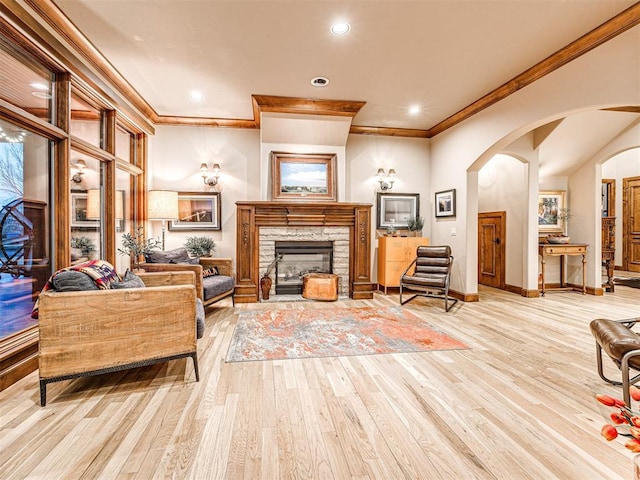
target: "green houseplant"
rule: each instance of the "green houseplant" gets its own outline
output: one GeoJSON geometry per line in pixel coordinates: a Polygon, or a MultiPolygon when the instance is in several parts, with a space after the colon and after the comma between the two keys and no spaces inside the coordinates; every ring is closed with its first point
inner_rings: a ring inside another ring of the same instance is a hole
{"type": "Polygon", "coordinates": [[[93,254],[96,250],[96,246],[90,238],[85,236],[81,236],[79,237],[71,237],[71,243],[70,241],[71,248],[75,248],[80,250],[83,256],[88,258],[92,260],[93,254]]]}
{"type": "Polygon", "coordinates": [[[407,222],[408,226],[408,230],[411,232],[415,232],[414,235],[417,236],[419,231],[420,232],[421,232],[423,228],[424,224],[424,218],[419,216],[409,218],[407,222]]]}
{"type": "Polygon", "coordinates": [[[128,232],[122,235],[122,248],[118,248],[118,253],[125,255],[129,255],[131,258],[132,267],[134,270],[138,269],[139,261],[139,257],[144,254],[160,248],[160,242],[156,239],[149,238],[147,239],[144,238],[144,228],[142,225],[138,225],[136,232],[132,234],[128,232]]]}
{"type": "Polygon", "coordinates": [[[196,236],[192,237],[188,237],[184,245],[188,253],[193,257],[205,257],[210,255],[215,249],[215,244],[214,240],[210,237],[204,236],[196,236]]]}

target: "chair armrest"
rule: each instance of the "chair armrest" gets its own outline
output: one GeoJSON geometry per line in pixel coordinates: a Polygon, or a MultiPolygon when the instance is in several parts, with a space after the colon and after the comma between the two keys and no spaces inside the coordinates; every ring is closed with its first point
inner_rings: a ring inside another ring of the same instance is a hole
{"type": "Polygon", "coordinates": [[[227,276],[234,277],[233,270],[232,259],[228,258],[201,257],[200,257],[199,261],[203,268],[206,269],[213,267],[217,269],[219,274],[227,276]]]}
{"type": "Polygon", "coordinates": [[[203,287],[202,283],[203,275],[203,265],[197,264],[150,263],[142,262],[139,267],[148,272],[182,272],[187,271],[195,273],[195,283],[197,295],[203,301],[203,287]]]}
{"type": "Polygon", "coordinates": [[[194,272],[181,270],[182,271],[158,272],[139,272],[138,275],[145,284],[146,287],[154,287],[174,285],[191,285],[195,286],[196,282],[195,279],[196,277],[194,272]]]}
{"type": "Polygon", "coordinates": [[[414,259],[401,274],[400,277],[401,278],[407,274],[414,266],[416,262],[417,258],[414,258],[414,259]]]}

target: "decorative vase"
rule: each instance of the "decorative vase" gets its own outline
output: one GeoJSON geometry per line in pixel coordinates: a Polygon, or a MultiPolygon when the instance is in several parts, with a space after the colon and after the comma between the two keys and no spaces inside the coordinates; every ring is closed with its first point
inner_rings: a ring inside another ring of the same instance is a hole
{"type": "Polygon", "coordinates": [[[263,300],[267,300],[269,299],[270,291],[272,284],[272,280],[270,276],[266,275],[260,278],[260,287],[262,292],[262,296],[263,300]]]}
{"type": "Polygon", "coordinates": [[[565,235],[548,235],[547,238],[548,243],[555,244],[566,244],[570,243],[570,237],[565,235]]]}

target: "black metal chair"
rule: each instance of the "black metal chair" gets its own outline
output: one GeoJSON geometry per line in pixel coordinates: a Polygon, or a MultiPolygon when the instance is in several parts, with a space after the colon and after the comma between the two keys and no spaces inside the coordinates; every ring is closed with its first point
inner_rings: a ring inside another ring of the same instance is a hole
{"type": "Polygon", "coordinates": [[[453,259],[450,246],[419,246],[417,250],[416,257],[403,273],[400,278],[400,304],[403,305],[419,296],[444,299],[446,312],[457,303],[457,299],[449,297],[450,278],[453,259]],[[420,291],[409,298],[403,301],[403,293],[405,289],[413,292],[420,291]]]}
{"type": "Polygon", "coordinates": [[[631,329],[635,324],[640,322],[640,318],[622,320],[596,319],[590,322],[591,331],[596,341],[596,349],[598,374],[605,381],[611,384],[623,386],[623,395],[625,403],[630,406],[630,399],[629,386],[640,381],[640,373],[631,378],[630,370],[640,371],[640,336],[631,329]],[[603,371],[602,350],[604,350],[621,372],[622,382],[607,378],[603,371]]]}

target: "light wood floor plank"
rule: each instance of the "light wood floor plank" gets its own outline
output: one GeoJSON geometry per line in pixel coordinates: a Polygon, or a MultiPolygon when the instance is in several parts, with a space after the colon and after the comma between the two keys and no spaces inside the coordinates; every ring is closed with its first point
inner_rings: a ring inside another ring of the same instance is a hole
{"type": "MultiPolygon", "coordinates": [[[[640,291],[621,286],[599,298],[573,292],[553,293],[532,300],[481,286],[479,303],[459,303],[447,314],[438,300],[416,299],[404,307],[436,328],[467,344],[469,349],[350,357],[225,363],[225,358],[240,312],[280,308],[306,310],[366,306],[381,308],[398,305],[398,296],[376,294],[373,300],[232,305],[227,300],[208,310],[205,336],[198,342],[201,382],[196,382],[191,361],[183,359],[139,369],[51,384],[48,389],[48,405],[40,408],[37,371],[0,393],[0,479],[145,479],[149,478],[202,479],[440,479],[631,479],[633,455],[625,450],[622,441],[607,442],[598,434],[608,412],[593,400],[596,392],[620,396],[620,389],[602,382],[596,372],[594,343],[588,324],[594,318],[627,318],[639,316],[640,291]]],[[[617,376],[616,368],[605,359],[607,372],[617,376]]]]}

